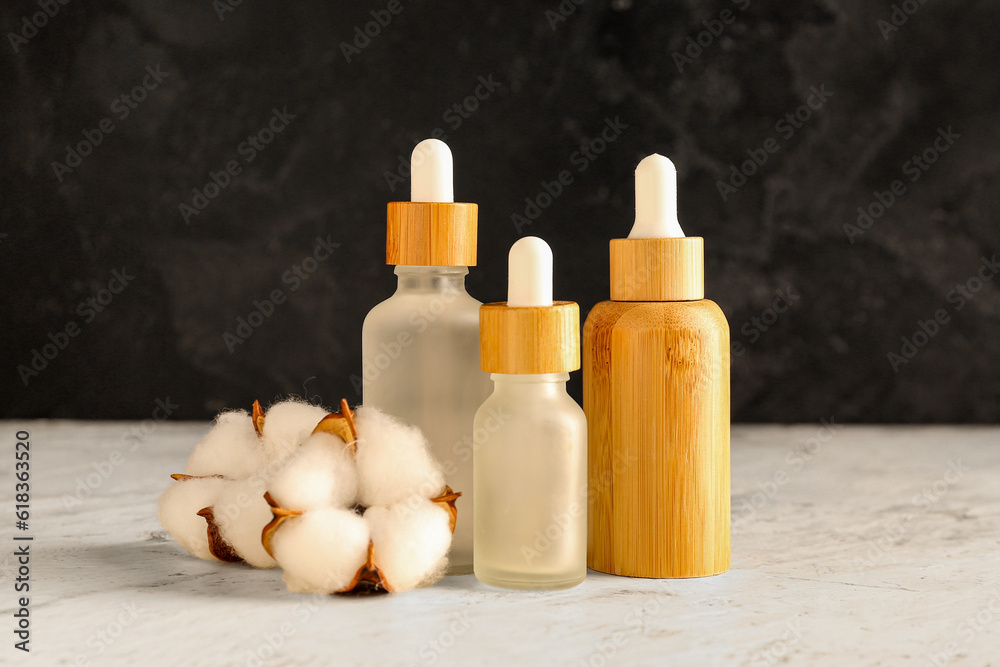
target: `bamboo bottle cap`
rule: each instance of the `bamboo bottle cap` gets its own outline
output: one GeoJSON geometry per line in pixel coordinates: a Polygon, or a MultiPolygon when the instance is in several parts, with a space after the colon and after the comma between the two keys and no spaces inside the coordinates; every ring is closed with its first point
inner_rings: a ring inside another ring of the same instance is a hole
{"type": "Polygon", "coordinates": [[[482,370],[491,373],[514,374],[533,374],[570,372],[580,369],[580,317],[578,304],[570,301],[555,301],[551,306],[533,307],[514,307],[505,302],[483,304],[480,309],[480,353],[482,370]]]}
{"type": "Polygon", "coordinates": [[[615,301],[641,301],[646,302],[699,300],[704,298],[704,262],[703,239],[699,237],[679,237],[681,238],[616,239],[610,240],[611,299],[615,301]]]}
{"type": "Polygon", "coordinates": [[[580,349],[579,306],[573,301],[552,301],[552,252],[544,241],[535,237],[524,237],[512,246],[509,257],[508,302],[484,304],[480,309],[480,353],[482,370],[492,373],[511,374],[537,374],[570,372],[580,368],[580,349]]]}
{"type": "Polygon", "coordinates": [[[677,177],[675,167],[669,159],[657,153],[642,159],[635,171],[636,211],[635,223],[627,239],[615,239],[610,242],[611,299],[615,301],[674,301],[699,300],[704,298],[704,262],[703,239],[699,237],[686,237],[677,219],[677,177]]]}
{"type": "Polygon", "coordinates": [[[393,265],[436,266],[473,266],[477,264],[477,203],[389,202],[387,208],[387,227],[386,264],[393,265]]]}
{"type": "Polygon", "coordinates": [[[411,155],[411,202],[389,202],[387,210],[386,262],[391,265],[436,266],[476,266],[478,206],[472,203],[455,203],[453,193],[453,164],[450,149],[441,140],[429,139],[418,143],[411,155]]]}

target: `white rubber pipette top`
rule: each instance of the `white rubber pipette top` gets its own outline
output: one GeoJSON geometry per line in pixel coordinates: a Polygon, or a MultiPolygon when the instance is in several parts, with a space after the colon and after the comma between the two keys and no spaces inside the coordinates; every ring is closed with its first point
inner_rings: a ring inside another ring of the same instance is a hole
{"type": "Polygon", "coordinates": [[[549,245],[541,238],[528,236],[514,243],[509,251],[508,274],[508,296],[507,305],[511,307],[548,307],[553,305],[552,293],[553,277],[553,256],[549,245]]]}
{"type": "Polygon", "coordinates": [[[635,190],[636,212],[635,222],[628,236],[630,239],[653,238],[676,238],[685,236],[677,218],[677,174],[675,166],[668,158],[655,153],[643,159],[638,165],[635,171],[635,190]]]}
{"type": "Polygon", "coordinates": [[[427,139],[417,144],[411,154],[411,202],[435,202],[454,203],[453,184],[453,161],[452,154],[447,144],[437,139],[427,139]]]}

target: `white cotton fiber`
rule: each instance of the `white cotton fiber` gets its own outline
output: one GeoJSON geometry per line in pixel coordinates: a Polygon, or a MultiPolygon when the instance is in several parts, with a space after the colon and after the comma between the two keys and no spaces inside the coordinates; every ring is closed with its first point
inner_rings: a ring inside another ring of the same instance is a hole
{"type": "Polygon", "coordinates": [[[426,439],[418,428],[406,424],[374,408],[362,406],[357,409],[355,420],[358,436],[356,455],[359,483],[359,500],[362,505],[369,506],[394,504],[415,495],[430,498],[438,495],[443,491],[445,484],[443,472],[428,450],[426,439]]]}
{"type": "Polygon", "coordinates": [[[288,460],[283,468],[269,484],[268,490],[273,499],[284,509],[310,510],[325,507],[349,508],[357,502],[357,474],[353,456],[348,445],[339,437],[322,431],[310,436],[288,460]]]}
{"type": "Polygon", "coordinates": [[[222,475],[232,479],[246,478],[263,464],[263,449],[253,426],[250,415],[244,411],[232,411],[219,414],[211,430],[194,449],[188,459],[185,469],[185,474],[197,476],[212,475],[222,475]]]}
{"type": "Polygon", "coordinates": [[[275,558],[284,571],[283,578],[289,591],[295,592],[329,594],[341,591],[351,583],[358,571],[366,563],[369,543],[368,526],[362,517],[349,510],[330,508],[324,508],[307,512],[300,516],[287,519],[275,531],[271,544],[275,558]]]}
{"type": "Polygon", "coordinates": [[[447,554],[452,538],[449,515],[446,510],[424,498],[413,498],[390,507],[371,507],[365,511],[364,517],[368,524],[374,549],[374,562],[395,593],[435,582],[443,576],[447,563],[447,554]]]}
{"type": "Polygon", "coordinates": [[[194,478],[176,481],[160,496],[157,507],[159,523],[187,551],[194,556],[208,560],[217,560],[211,553],[208,546],[207,527],[206,520],[197,514],[202,509],[213,505],[222,492],[226,481],[218,478],[194,478]]]}
{"type": "Polygon", "coordinates": [[[433,459],[421,431],[371,407],[359,407],[354,418],[359,440],[353,449],[338,436],[325,432],[312,433],[328,411],[300,400],[289,400],[272,405],[264,414],[262,434],[256,434],[251,415],[240,411],[222,413],[189,458],[184,472],[192,477],[174,482],[158,500],[159,522],[188,552],[203,559],[217,560],[209,550],[207,521],[197,512],[209,507],[220,538],[249,565],[260,568],[281,567],[288,590],[295,592],[330,594],[347,590],[367,562],[371,543],[374,562],[389,589],[396,592],[435,582],[444,574],[452,536],[448,510],[428,500],[443,493],[446,484],[441,466],[433,459]],[[275,518],[264,492],[281,508],[302,513],[284,518],[270,536],[271,557],[262,546],[262,530],[275,518]],[[351,509],[358,504],[367,508],[362,516],[351,509]]]}
{"type": "Polygon", "coordinates": [[[262,432],[262,441],[268,469],[276,472],[279,464],[289,457],[311,434],[320,420],[328,414],[326,409],[298,400],[288,400],[274,405],[266,410],[262,432]]]}
{"type": "Polygon", "coordinates": [[[264,549],[261,538],[263,529],[273,518],[269,505],[263,497],[266,485],[260,477],[252,477],[246,480],[233,481],[227,480],[213,507],[213,515],[221,536],[248,564],[260,568],[272,568],[277,566],[276,562],[264,549]]]}

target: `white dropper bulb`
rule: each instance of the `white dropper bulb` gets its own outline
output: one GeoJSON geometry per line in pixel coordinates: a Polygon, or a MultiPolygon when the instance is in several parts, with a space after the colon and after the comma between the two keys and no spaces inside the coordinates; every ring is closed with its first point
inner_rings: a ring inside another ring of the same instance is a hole
{"type": "Polygon", "coordinates": [[[417,144],[411,153],[411,202],[439,202],[450,203],[454,202],[453,185],[453,160],[451,151],[445,143],[437,139],[427,139],[417,144]]]}
{"type": "Polygon", "coordinates": [[[528,236],[514,243],[509,251],[508,282],[508,306],[520,307],[552,306],[553,258],[552,251],[545,241],[537,237],[528,236]]]}
{"type": "Polygon", "coordinates": [[[658,154],[652,154],[643,159],[638,165],[635,171],[635,183],[636,219],[627,238],[672,238],[685,236],[677,217],[677,179],[676,168],[668,158],[658,154]]]}

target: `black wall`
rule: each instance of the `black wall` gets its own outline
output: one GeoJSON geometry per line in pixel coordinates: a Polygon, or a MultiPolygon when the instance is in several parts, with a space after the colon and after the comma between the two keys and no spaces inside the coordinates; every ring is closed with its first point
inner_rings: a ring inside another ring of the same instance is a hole
{"type": "Polygon", "coordinates": [[[555,249],[557,298],[578,300],[584,312],[608,295],[607,239],[627,234],[633,216],[633,168],[649,152],[668,154],[679,168],[681,220],[689,234],[706,237],[707,294],[724,308],[733,329],[733,419],[739,421],[997,421],[1000,416],[1000,300],[989,259],[1000,249],[999,3],[992,2],[900,3],[863,1],[545,2],[244,2],[220,14],[223,1],[68,2],[26,29],[39,4],[4,1],[0,16],[0,268],[4,287],[0,416],[13,417],[145,418],[168,396],[176,418],[208,418],[216,411],[294,392],[333,405],[342,396],[359,401],[349,377],[360,371],[360,328],[366,311],[393,291],[396,278],[384,263],[385,202],[408,198],[409,180],[391,177],[416,142],[440,130],[456,156],[456,199],[480,203],[480,263],[469,276],[469,292],[485,301],[504,299],[507,249],[522,234],[543,236],[555,249]],[[246,341],[229,350],[223,336],[276,288],[287,298],[246,341]],[[511,221],[565,169],[573,180],[528,226],[511,221]],[[295,290],[290,271],[327,236],[340,246],[295,290]],[[224,170],[231,160],[239,171],[196,216],[179,209],[224,170]],[[294,116],[261,152],[241,144],[269,123],[276,109],[294,116]],[[754,154],[765,163],[724,201],[717,185],[754,154]],[[576,151],[601,133],[608,118],[628,126],[591,161],[576,151]],[[867,229],[844,230],[859,216],[898,180],[893,200],[867,229]],[[344,49],[376,17],[387,23],[361,48],[344,49]],[[104,293],[115,270],[133,276],[120,294],[104,293]],[[24,383],[35,350],[55,356],[24,383]],[[76,165],[66,146],[100,142],[76,165]],[[926,172],[909,162],[950,130],[929,155],[926,172]],[[499,88],[472,101],[480,81],[492,79],[499,88]],[[784,313],[769,312],[781,290],[792,304],[784,313]],[[87,297],[113,298],[100,313],[86,304],[87,297]]]}

